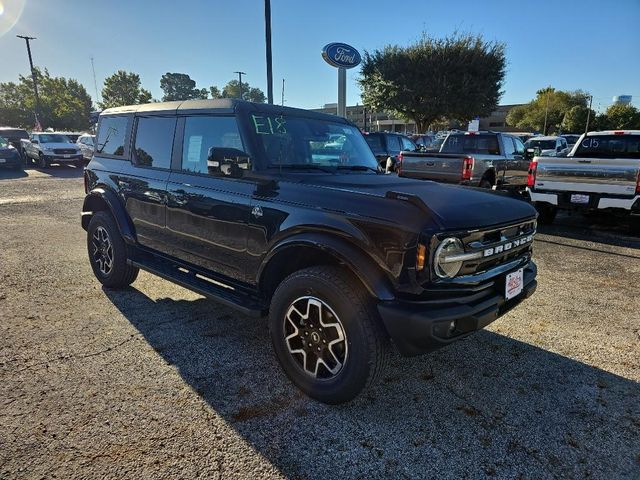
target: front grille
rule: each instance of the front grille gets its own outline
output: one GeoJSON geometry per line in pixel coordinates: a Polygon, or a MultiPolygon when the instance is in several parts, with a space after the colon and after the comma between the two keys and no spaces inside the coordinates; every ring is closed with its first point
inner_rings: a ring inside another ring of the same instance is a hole
{"type": "Polygon", "coordinates": [[[464,262],[458,276],[471,275],[487,271],[521,257],[530,256],[532,251],[533,238],[536,232],[536,220],[529,220],[520,223],[487,229],[468,233],[460,237],[464,244],[466,253],[480,252],[484,255],[480,258],[464,262]]]}
{"type": "Polygon", "coordinates": [[[55,149],[52,151],[56,154],[76,154],[76,150],[74,149],[55,149]]]}

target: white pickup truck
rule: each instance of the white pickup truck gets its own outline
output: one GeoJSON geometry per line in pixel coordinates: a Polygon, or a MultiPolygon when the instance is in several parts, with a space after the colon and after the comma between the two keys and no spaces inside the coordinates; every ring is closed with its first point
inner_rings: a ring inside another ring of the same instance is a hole
{"type": "Polygon", "coordinates": [[[53,163],[72,163],[79,167],[83,167],[85,162],[80,147],[63,134],[53,133],[32,133],[30,139],[22,139],[21,144],[22,150],[25,160],[29,163],[34,159],[40,168],[47,168],[53,163]]]}
{"type": "Polygon", "coordinates": [[[528,182],[531,198],[539,212],[539,223],[553,223],[558,209],[585,211],[606,211],[616,214],[633,215],[636,226],[640,218],[640,130],[590,132],[582,135],[566,157],[552,157],[544,156],[534,157],[530,164],[528,182]]]}

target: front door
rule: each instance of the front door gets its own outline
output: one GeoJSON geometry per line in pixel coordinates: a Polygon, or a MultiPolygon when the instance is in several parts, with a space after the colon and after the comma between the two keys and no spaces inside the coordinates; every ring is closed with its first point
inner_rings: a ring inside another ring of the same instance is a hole
{"type": "MultiPolygon", "coordinates": [[[[201,115],[182,117],[179,130],[183,130],[179,165],[175,165],[167,186],[168,199],[167,214],[167,229],[171,239],[172,256],[236,280],[244,281],[247,250],[247,225],[250,213],[250,201],[255,188],[255,183],[239,176],[237,168],[233,177],[229,175],[230,171],[208,160],[209,149],[213,147],[233,148],[244,151],[235,116],[201,115]]],[[[240,170],[249,166],[243,165],[240,170]]]]}

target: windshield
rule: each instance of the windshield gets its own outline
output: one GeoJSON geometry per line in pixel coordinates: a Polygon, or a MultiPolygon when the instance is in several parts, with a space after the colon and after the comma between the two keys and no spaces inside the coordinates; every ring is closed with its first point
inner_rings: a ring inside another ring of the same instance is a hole
{"type": "Polygon", "coordinates": [[[69,139],[65,135],[55,134],[41,134],[40,133],[39,138],[40,143],[70,143],[69,139]]]}
{"type": "Polygon", "coordinates": [[[341,167],[363,167],[377,169],[377,162],[361,133],[356,127],[342,123],[291,116],[263,114],[250,114],[250,121],[270,166],[285,166],[303,168],[314,168],[341,167]]]}
{"type": "Polygon", "coordinates": [[[500,153],[496,134],[484,135],[452,135],[447,137],[440,151],[441,153],[462,154],[480,154],[499,155],[500,153]]]}
{"type": "Polygon", "coordinates": [[[574,145],[578,140],[580,136],[581,135],[563,135],[569,145],[574,145]]]}
{"type": "Polygon", "coordinates": [[[8,147],[8,142],[5,138],[1,137],[0,138],[0,148],[4,148],[8,147]]]}
{"type": "Polygon", "coordinates": [[[578,145],[574,157],[599,158],[625,158],[640,159],[640,135],[604,135],[600,136],[589,136],[584,138],[578,145]]]}
{"type": "Polygon", "coordinates": [[[529,139],[525,144],[525,148],[538,148],[542,150],[552,150],[556,148],[556,140],[541,140],[529,139]]]}

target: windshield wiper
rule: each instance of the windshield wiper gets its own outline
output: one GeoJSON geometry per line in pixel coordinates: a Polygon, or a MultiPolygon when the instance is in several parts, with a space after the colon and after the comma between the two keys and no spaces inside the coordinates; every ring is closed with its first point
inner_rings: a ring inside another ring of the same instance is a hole
{"type": "Polygon", "coordinates": [[[335,173],[335,170],[329,168],[314,164],[270,164],[267,168],[276,169],[301,170],[314,170],[321,171],[327,173],[335,173]]]}
{"type": "Polygon", "coordinates": [[[376,174],[380,174],[381,172],[379,169],[372,167],[364,165],[340,165],[336,167],[339,170],[361,171],[372,171],[376,173],[376,174]]]}

